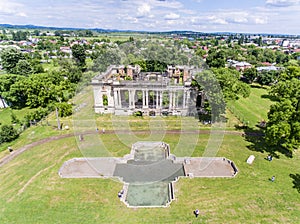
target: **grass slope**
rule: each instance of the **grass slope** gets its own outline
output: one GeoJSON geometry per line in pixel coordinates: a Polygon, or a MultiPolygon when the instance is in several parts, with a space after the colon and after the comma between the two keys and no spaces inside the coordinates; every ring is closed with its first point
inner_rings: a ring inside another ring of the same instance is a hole
{"type": "MultiPolygon", "coordinates": [[[[258,152],[251,152],[246,148],[249,143],[245,142],[241,136],[235,135],[226,136],[217,156],[225,156],[235,162],[240,171],[236,178],[229,179],[225,178],[180,179],[175,185],[175,195],[176,199],[169,208],[137,209],[130,209],[118,200],[117,193],[122,187],[121,183],[112,180],[92,179],[61,179],[57,173],[63,162],[71,158],[82,156],[82,152],[78,150],[78,145],[73,137],[44,144],[27,151],[9,163],[0,168],[0,223],[199,223],[199,220],[203,223],[300,223],[300,194],[293,187],[293,179],[289,177],[290,173],[300,173],[299,160],[299,153],[291,159],[283,156],[270,162],[265,160],[266,155],[258,152]],[[248,165],[245,161],[250,154],[256,155],[256,159],[253,165],[248,165]],[[197,208],[201,211],[197,220],[191,212],[197,208]],[[276,179],[274,184],[267,179],[276,174],[276,179]]],[[[120,156],[128,153],[130,149],[122,144],[117,136],[111,134],[99,135],[105,146],[112,150],[113,155],[120,156]]],[[[201,156],[206,144],[208,136],[202,135],[192,156],[201,156]]],[[[172,135],[165,135],[164,140],[175,145],[178,140],[178,136],[172,135]]]]}
{"type": "Polygon", "coordinates": [[[257,86],[252,86],[250,96],[247,98],[240,98],[239,100],[235,101],[228,102],[227,106],[234,115],[239,118],[239,120],[247,124],[251,127],[255,127],[259,122],[263,120],[267,120],[267,114],[273,102],[268,99],[268,93],[267,89],[261,88],[257,86]]]}

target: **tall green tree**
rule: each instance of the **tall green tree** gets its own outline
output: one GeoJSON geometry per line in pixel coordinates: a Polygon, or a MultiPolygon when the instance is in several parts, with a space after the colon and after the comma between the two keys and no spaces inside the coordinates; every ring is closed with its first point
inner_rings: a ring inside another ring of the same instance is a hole
{"type": "Polygon", "coordinates": [[[121,64],[121,54],[120,50],[116,49],[101,49],[98,53],[96,58],[93,61],[93,65],[92,67],[93,71],[102,72],[106,71],[109,65],[117,65],[121,64]]]}
{"type": "Polygon", "coordinates": [[[31,64],[26,60],[23,59],[19,60],[15,67],[14,72],[15,74],[27,76],[32,73],[32,71],[31,64]]]}
{"type": "Polygon", "coordinates": [[[292,153],[294,149],[298,149],[300,146],[300,87],[300,80],[296,78],[292,78],[291,80],[282,81],[278,82],[275,86],[273,86],[270,92],[270,96],[277,97],[278,101],[276,104],[272,105],[268,114],[268,121],[266,129],[266,139],[270,146],[281,147],[288,150],[292,153]]]}
{"type": "Polygon", "coordinates": [[[214,68],[223,68],[225,67],[226,59],[225,51],[223,50],[218,50],[212,49],[214,50],[209,50],[208,55],[207,59],[206,57],[206,62],[209,67],[214,68]]]}
{"type": "Polygon", "coordinates": [[[249,83],[252,83],[257,77],[257,72],[256,68],[250,68],[246,69],[243,73],[243,77],[246,78],[249,83]]]}
{"type": "Polygon", "coordinates": [[[248,97],[250,94],[250,86],[245,83],[239,80],[240,74],[239,72],[233,69],[223,68],[220,68],[216,69],[212,69],[213,73],[215,74],[223,93],[225,100],[236,100],[240,98],[238,97],[248,97]]]}
{"type": "Polygon", "coordinates": [[[72,51],[72,55],[75,60],[77,64],[78,65],[82,67],[85,67],[86,65],[86,61],[85,63],[86,57],[85,47],[82,45],[76,44],[74,45],[73,45],[71,49],[72,51]]]}
{"type": "Polygon", "coordinates": [[[277,71],[272,70],[270,71],[262,71],[258,73],[257,78],[257,83],[259,83],[261,85],[269,85],[275,82],[277,79],[279,75],[279,72],[277,71]]]}
{"type": "Polygon", "coordinates": [[[0,75],[0,95],[10,104],[14,107],[16,107],[21,108],[25,106],[27,98],[26,95],[26,87],[24,83],[25,79],[28,79],[24,76],[10,74],[6,74],[8,75],[0,75]]]}
{"type": "Polygon", "coordinates": [[[68,79],[71,83],[77,83],[81,80],[82,76],[82,71],[72,60],[66,59],[63,58],[63,59],[58,60],[58,64],[60,65],[59,73],[60,71],[61,75],[68,79]]]}
{"type": "Polygon", "coordinates": [[[266,139],[268,143],[272,146],[278,147],[282,147],[288,150],[292,153],[294,149],[299,148],[300,144],[300,102],[300,98],[297,100],[292,100],[286,99],[282,100],[274,105],[272,105],[270,110],[268,114],[268,120],[266,131],[266,139]]]}
{"type": "Polygon", "coordinates": [[[9,73],[14,73],[16,65],[17,65],[20,60],[25,60],[25,58],[23,54],[18,49],[14,48],[6,48],[8,49],[4,49],[0,54],[1,62],[2,67],[9,73]]]}

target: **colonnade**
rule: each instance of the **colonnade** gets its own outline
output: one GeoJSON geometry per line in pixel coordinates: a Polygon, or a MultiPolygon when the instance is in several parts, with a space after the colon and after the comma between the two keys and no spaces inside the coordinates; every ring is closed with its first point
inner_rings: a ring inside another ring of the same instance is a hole
{"type": "Polygon", "coordinates": [[[172,90],[172,89],[168,90],[164,89],[164,90],[158,89],[160,90],[150,89],[147,90],[143,89],[130,89],[114,88],[113,95],[114,105],[116,109],[126,108],[132,109],[136,108],[136,103],[138,100],[138,91],[142,92],[142,108],[148,108],[152,106],[157,109],[163,109],[163,104],[167,104],[164,101],[164,94],[167,93],[168,95],[168,108],[171,110],[177,108],[187,108],[189,103],[190,95],[190,91],[186,89],[182,89],[178,90],[176,89],[172,90]],[[154,104],[150,105],[150,92],[153,92],[152,99],[153,103],[154,104]],[[125,97],[126,90],[128,93],[128,97],[125,97]],[[126,105],[122,104],[122,102],[126,102],[126,105]]]}

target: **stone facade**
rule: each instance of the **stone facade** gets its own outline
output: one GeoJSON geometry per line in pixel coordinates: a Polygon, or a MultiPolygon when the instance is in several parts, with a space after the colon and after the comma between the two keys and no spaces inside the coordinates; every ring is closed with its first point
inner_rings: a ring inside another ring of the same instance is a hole
{"type": "Polygon", "coordinates": [[[168,66],[165,72],[141,72],[139,66],[120,66],[110,65],[106,72],[99,75],[93,78],[92,83],[94,94],[94,107],[96,113],[109,113],[117,115],[131,115],[139,111],[145,115],[177,115],[186,116],[190,114],[195,106],[196,98],[198,94],[196,90],[191,86],[192,74],[193,69],[185,66],[168,66]]]}

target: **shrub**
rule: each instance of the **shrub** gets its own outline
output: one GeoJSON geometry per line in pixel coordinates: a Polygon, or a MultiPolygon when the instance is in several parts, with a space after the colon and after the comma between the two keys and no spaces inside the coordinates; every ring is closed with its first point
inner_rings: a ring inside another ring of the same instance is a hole
{"type": "Polygon", "coordinates": [[[18,138],[19,134],[17,130],[11,125],[4,125],[1,127],[0,134],[0,144],[1,144],[5,142],[10,142],[17,138],[18,138]]]}

